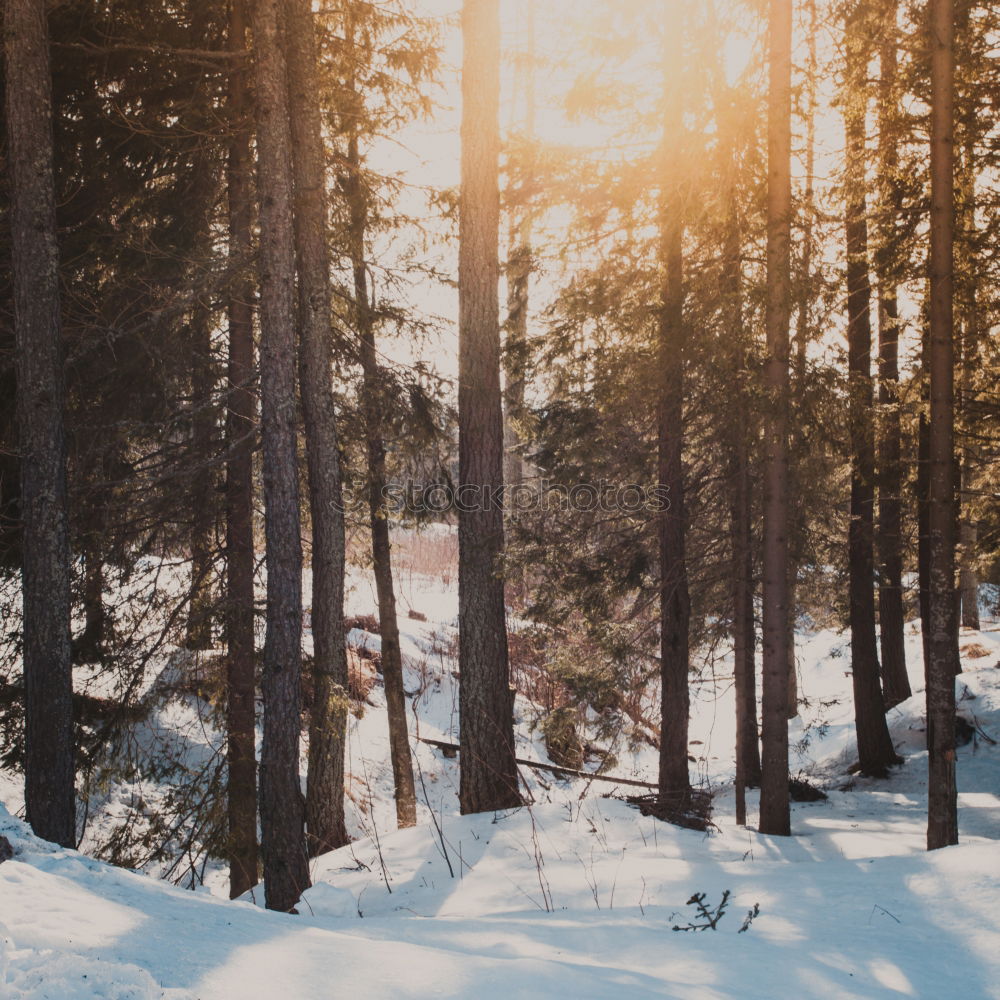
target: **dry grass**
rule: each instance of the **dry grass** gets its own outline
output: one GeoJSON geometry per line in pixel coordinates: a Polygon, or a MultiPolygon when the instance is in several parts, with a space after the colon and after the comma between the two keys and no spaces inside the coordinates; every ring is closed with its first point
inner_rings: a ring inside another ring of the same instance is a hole
{"type": "Polygon", "coordinates": [[[458,557],[458,539],[456,531],[446,531],[436,528],[432,530],[398,530],[393,532],[393,556],[394,568],[401,579],[421,577],[440,581],[447,588],[457,579],[458,557]]]}
{"type": "Polygon", "coordinates": [[[991,655],[989,650],[977,643],[970,643],[961,647],[961,655],[967,658],[972,659],[984,658],[991,655]]]}

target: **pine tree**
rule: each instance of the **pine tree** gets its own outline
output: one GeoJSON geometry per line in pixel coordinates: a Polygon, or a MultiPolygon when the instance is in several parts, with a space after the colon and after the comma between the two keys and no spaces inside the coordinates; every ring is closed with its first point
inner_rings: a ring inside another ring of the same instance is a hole
{"type": "Polygon", "coordinates": [[[928,761],[928,850],[958,843],[955,747],[955,675],[958,671],[958,630],[955,580],[954,349],[953,345],[954,119],[954,25],[952,0],[930,0],[928,24],[931,65],[930,329],[927,354],[930,383],[928,531],[929,535],[929,633],[926,677],[928,761]]]}
{"type": "Polygon", "coordinates": [[[683,798],[689,790],[688,755],[689,691],[689,640],[690,605],[685,548],[686,521],[684,472],[683,468],[686,337],[684,311],[684,217],[683,160],[676,152],[684,145],[684,110],[681,100],[684,58],[679,5],[674,3],[665,34],[664,130],[659,233],[662,285],[658,317],[658,484],[668,497],[668,506],[659,514],[661,679],[661,736],[659,766],[659,791],[662,798],[683,798]]]}
{"type": "Polygon", "coordinates": [[[736,133],[742,109],[733,101],[728,116],[724,149],[727,156],[723,166],[726,206],[724,260],[722,277],[727,340],[731,345],[730,350],[735,401],[729,427],[729,494],[733,623],[734,682],[736,702],[736,767],[737,823],[746,824],[745,788],[759,786],[761,774],[756,688],[756,628],[754,602],[755,593],[751,459],[751,419],[749,339],[745,321],[742,264],[742,228],[740,216],[738,177],[741,160],[736,133]]]}
{"type": "Polygon", "coordinates": [[[788,668],[787,645],[788,623],[788,403],[789,393],[788,342],[790,315],[791,131],[791,66],[792,0],[770,0],[769,25],[768,143],[766,356],[764,382],[766,392],[764,500],[762,772],[759,828],[762,833],[784,835],[790,834],[788,775],[788,668]]]}
{"type": "MultiPolygon", "coordinates": [[[[226,584],[225,619],[227,643],[227,806],[230,861],[230,894],[234,899],[258,883],[255,695],[256,667],[254,623],[254,576],[255,562],[253,520],[254,499],[253,456],[255,441],[256,405],[254,389],[253,284],[250,269],[253,185],[246,75],[243,68],[234,68],[229,77],[228,111],[231,131],[227,172],[229,255],[235,270],[228,292],[228,371],[227,375],[226,584]]],[[[228,36],[229,51],[246,51],[246,12],[244,0],[231,0],[228,36]]]]}
{"type": "Polygon", "coordinates": [[[260,204],[260,362],[267,587],[266,630],[263,671],[263,740],[260,765],[260,817],[266,905],[272,909],[289,911],[310,883],[304,827],[304,808],[299,779],[299,755],[301,698],[302,570],[296,440],[295,246],[293,229],[291,141],[288,96],[282,38],[281,6],[277,0],[253,0],[252,13],[257,121],[258,185],[260,204]]]}
{"type": "MultiPolygon", "coordinates": [[[[220,172],[216,159],[218,144],[206,140],[195,149],[193,157],[192,182],[186,201],[201,234],[191,266],[190,282],[196,293],[188,319],[191,397],[190,446],[194,457],[190,490],[191,515],[190,528],[191,577],[185,645],[192,650],[206,650],[212,647],[215,604],[213,594],[216,523],[216,415],[214,401],[216,379],[212,340],[213,302],[202,275],[212,257],[211,235],[220,193],[220,172]]],[[[205,48],[212,48],[219,43],[209,24],[211,9],[198,0],[193,0],[188,9],[192,37],[204,40],[205,48]]],[[[193,118],[209,119],[202,109],[215,116],[214,98],[215,80],[206,73],[192,94],[193,118]]],[[[209,120],[198,120],[197,125],[207,133],[212,125],[209,120]]]]}
{"type": "Polygon", "coordinates": [[[62,340],[53,158],[52,103],[46,2],[42,0],[8,0],[4,17],[6,124],[9,167],[17,377],[17,409],[20,435],[22,532],[23,664],[25,683],[25,801],[27,820],[40,837],[71,848],[76,844],[70,624],[70,556],[68,534],[62,340]]]}
{"type": "MultiPolygon", "coordinates": [[[[366,116],[363,95],[359,93],[352,73],[348,88],[350,107],[346,164],[347,172],[342,184],[349,215],[349,252],[353,273],[356,328],[360,343],[360,355],[363,372],[361,403],[364,416],[369,520],[372,539],[373,574],[375,578],[381,645],[382,670],[386,699],[398,828],[413,827],[416,823],[416,797],[407,722],[402,657],[393,578],[389,514],[384,499],[388,478],[386,465],[385,414],[389,407],[389,386],[376,352],[375,323],[369,289],[366,244],[369,228],[369,196],[362,170],[359,133],[366,116]]],[[[358,11],[352,6],[348,14],[347,42],[360,50],[355,21],[358,11]]]]}
{"type": "Polygon", "coordinates": [[[398,825],[411,826],[416,822],[416,802],[393,571],[390,504],[386,503],[385,487],[405,476],[408,463],[423,464],[433,449],[439,401],[430,398],[428,386],[421,381],[428,372],[421,364],[410,372],[382,359],[379,337],[392,331],[416,337],[426,327],[417,309],[403,296],[393,295],[397,280],[404,289],[421,272],[421,264],[408,259],[401,269],[398,261],[375,255],[386,235],[397,248],[423,226],[400,209],[400,178],[379,173],[367,164],[368,152],[387,135],[395,135],[405,124],[429,113],[424,84],[435,76],[438,59],[437,33],[430,24],[410,12],[401,0],[378,6],[353,2],[342,6],[322,28],[328,36],[342,38],[342,43],[323,47],[323,89],[332,159],[337,165],[338,196],[333,199],[332,237],[348,266],[345,285],[338,290],[338,321],[356,337],[357,350],[343,350],[344,359],[360,362],[362,376],[355,410],[346,405],[344,432],[345,467],[365,466],[364,482],[381,640],[381,666],[385,692],[398,825]],[[376,302],[376,276],[383,277],[376,302]]]}
{"type": "Polygon", "coordinates": [[[855,720],[860,769],[866,775],[885,775],[889,765],[898,762],[887,728],[879,678],[874,589],[874,517],[875,467],[871,357],[870,293],[865,185],[865,123],[867,104],[868,25],[862,4],[852,3],[846,13],[846,63],[844,109],[846,137],[845,189],[846,193],[845,226],[847,243],[848,373],[849,422],[851,445],[851,492],[848,548],[850,621],[855,720]]]}
{"type": "MultiPolygon", "coordinates": [[[[801,241],[800,272],[797,277],[796,323],[794,333],[794,357],[791,369],[790,394],[790,411],[794,416],[791,423],[789,449],[789,496],[799,496],[807,474],[805,463],[807,452],[804,413],[808,379],[807,351],[813,334],[812,321],[817,214],[815,184],[816,122],[818,107],[818,13],[816,0],[807,0],[807,58],[802,85],[804,107],[801,113],[805,127],[804,178],[801,199],[801,241]]],[[[798,715],[798,683],[795,638],[795,626],[797,621],[799,584],[808,538],[808,512],[804,503],[792,504],[789,512],[788,547],[788,609],[787,648],[789,680],[788,701],[788,718],[792,719],[798,715]]]]}
{"type": "Polygon", "coordinates": [[[525,115],[522,142],[526,162],[521,165],[519,203],[511,206],[510,247],[507,269],[507,308],[506,337],[503,354],[505,379],[504,400],[505,481],[509,487],[515,488],[522,483],[524,476],[524,460],[520,450],[524,443],[517,424],[524,418],[528,351],[528,318],[532,260],[532,225],[531,188],[535,180],[533,163],[534,155],[536,104],[536,12],[534,0],[527,2],[527,46],[523,57],[524,66],[518,68],[517,85],[524,95],[525,115]]]}
{"type": "Polygon", "coordinates": [[[975,407],[975,387],[982,323],[983,300],[981,275],[984,271],[977,223],[979,157],[976,146],[983,143],[982,128],[975,107],[975,86],[969,76],[982,65],[976,57],[976,36],[982,29],[974,26],[971,17],[974,0],[961,0],[956,11],[956,46],[961,54],[956,57],[963,65],[956,84],[956,161],[958,174],[956,196],[956,271],[955,294],[959,333],[956,345],[958,352],[956,431],[959,464],[957,504],[958,510],[958,543],[959,595],[962,627],[979,630],[979,582],[977,568],[978,530],[975,495],[978,443],[972,424],[975,407]]]}
{"type": "Polygon", "coordinates": [[[304,421],[312,529],[312,627],[314,640],[313,703],[310,720],[307,818],[310,852],[317,855],[348,843],[344,813],[344,758],[347,718],[347,659],[343,620],[345,557],[345,532],[336,411],[332,387],[332,323],[327,222],[326,176],[320,113],[314,16],[309,0],[288,0],[286,7],[286,52],[295,183],[295,232],[298,279],[299,374],[304,421]]]}
{"type": "Polygon", "coordinates": [[[459,252],[459,628],[461,747],[460,804],[463,814],[519,806],[513,735],[513,694],[510,685],[501,556],[504,548],[503,511],[495,492],[503,487],[503,432],[500,384],[499,282],[499,133],[500,33],[498,0],[464,0],[461,17],[464,46],[462,73],[462,151],[459,252]]]}
{"type": "Polygon", "coordinates": [[[875,256],[878,296],[878,400],[880,413],[878,447],[878,517],[876,535],[878,556],[880,645],[883,694],[887,711],[912,695],[906,665],[904,638],[902,508],[903,471],[901,459],[902,431],[898,352],[901,323],[898,304],[898,277],[901,249],[899,236],[902,190],[898,150],[899,126],[897,51],[898,43],[897,0],[886,0],[879,45],[878,119],[879,137],[878,173],[879,205],[878,247],[875,256]]]}

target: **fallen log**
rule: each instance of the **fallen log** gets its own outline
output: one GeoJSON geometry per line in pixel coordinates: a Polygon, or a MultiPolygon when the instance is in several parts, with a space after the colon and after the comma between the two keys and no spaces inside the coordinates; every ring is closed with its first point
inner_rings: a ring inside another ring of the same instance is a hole
{"type": "MultiPolygon", "coordinates": [[[[519,758],[515,758],[516,763],[537,770],[545,770],[555,774],[630,786],[654,789],[658,788],[657,784],[636,779],[613,776],[578,770],[548,763],[519,758]]],[[[456,756],[460,749],[459,745],[447,742],[421,737],[420,742],[434,747],[443,751],[447,756],[452,757],[456,756]]]]}

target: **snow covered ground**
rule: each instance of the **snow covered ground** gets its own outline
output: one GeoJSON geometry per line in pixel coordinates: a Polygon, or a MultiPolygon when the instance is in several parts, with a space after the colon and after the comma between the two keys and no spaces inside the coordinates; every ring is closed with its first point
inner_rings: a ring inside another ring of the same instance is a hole
{"type": "MultiPolygon", "coordinates": [[[[457,814],[457,762],[415,741],[421,823],[414,830],[394,831],[391,775],[381,687],[352,728],[348,762],[352,845],[317,860],[298,915],[270,914],[252,901],[227,902],[223,867],[209,864],[201,891],[189,891],[37,841],[17,817],[20,790],[10,775],[0,777],[0,830],[16,851],[0,868],[0,997],[4,1000],[187,1000],[358,997],[616,997],[737,998],[1000,997],[1000,745],[1000,667],[1000,634],[995,621],[962,636],[964,674],[957,681],[960,712],[981,731],[959,751],[960,846],[928,854],[923,850],[926,807],[919,632],[911,625],[908,650],[915,696],[890,714],[891,730],[906,763],[884,782],[850,777],[853,743],[847,637],[823,631],[800,637],[800,691],[807,703],[791,728],[793,767],[830,792],[828,801],[793,805],[792,838],[766,837],[734,825],[732,789],[733,697],[722,660],[716,684],[699,684],[692,705],[693,774],[716,790],[713,833],[703,834],[661,824],[606,794],[627,791],[606,783],[561,780],[524,770],[533,804],[509,813],[462,817],[457,814]],[[676,931],[700,920],[690,899],[699,892],[712,912],[729,893],[717,930],[676,931]]],[[[412,735],[449,740],[457,733],[457,690],[450,653],[457,607],[453,582],[412,577],[403,581],[402,605],[426,614],[428,622],[402,618],[412,735]]],[[[613,747],[618,776],[654,777],[655,750],[630,747],[624,738],[613,747]]],[[[518,756],[545,760],[534,705],[518,698],[518,756]]],[[[169,728],[197,711],[194,699],[165,702],[153,724],[169,728]]],[[[374,610],[370,586],[358,575],[351,601],[354,614],[374,610]]],[[[219,739],[202,720],[205,753],[219,739]]]]}

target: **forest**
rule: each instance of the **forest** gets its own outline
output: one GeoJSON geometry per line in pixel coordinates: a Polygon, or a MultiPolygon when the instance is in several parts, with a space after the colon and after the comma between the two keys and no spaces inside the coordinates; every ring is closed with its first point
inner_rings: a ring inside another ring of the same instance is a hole
{"type": "Polygon", "coordinates": [[[973,0],[3,0],[0,218],[0,995],[14,999],[327,997],[335,987],[377,996],[1000,997],[1000,7],[973,0]]]}

